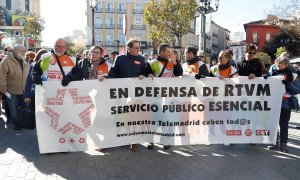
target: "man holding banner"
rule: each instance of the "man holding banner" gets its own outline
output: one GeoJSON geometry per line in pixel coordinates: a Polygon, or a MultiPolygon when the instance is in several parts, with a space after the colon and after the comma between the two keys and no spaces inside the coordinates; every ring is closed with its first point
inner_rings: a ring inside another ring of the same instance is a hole
{"type": "MultiPolygon", "coordinates": [[[[110,70],[109,74],[109,78],[134,78],[138,77],[141,80],[148,76],[149,72],[147,72],[147,67],[143,57],[139,55],[138,54],[140,49],[140,45],[139,40],[135,39],[130,39],[127,43],[127,53],[124,55],[117,56],[117,57],[113,66],[110,70]]],[[[131,150],[134,151],[138,151],[138,144],[132,144],[131,146],[131,150]]]]}

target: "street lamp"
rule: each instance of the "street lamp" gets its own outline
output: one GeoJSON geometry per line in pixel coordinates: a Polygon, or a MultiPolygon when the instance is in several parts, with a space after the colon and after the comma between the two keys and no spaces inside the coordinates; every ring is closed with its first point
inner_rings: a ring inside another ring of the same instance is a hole
{"type": "Polygon", "coordinates": [[[116,40],[118,52],[119,52],[119,50],[120,40],[116,40]]]}
{"type": "Polygon", "coordinates": [[[198,0],[200,1],[200,5],[197,9],[197,10],[202,16],[202,28],[201,33],[204,39],[203,42],[204,43],[203,48],[205,54],[206,56],[206,34],[205,30],[206,22],[206,14],[209,14],[217,11],[219,6],[219,0],[215,0],[215,10],[212,6],[211,8],[211,1],[213,0],[198,0]]]}
{"type": "Polygon", "coordinates": [[[90,0],[90,7],[92,11],[92,46],[95,46],[95,33],[94,30],[95,32],[94,23],[94,16],[96,5],[97,0],[90,0]]]}

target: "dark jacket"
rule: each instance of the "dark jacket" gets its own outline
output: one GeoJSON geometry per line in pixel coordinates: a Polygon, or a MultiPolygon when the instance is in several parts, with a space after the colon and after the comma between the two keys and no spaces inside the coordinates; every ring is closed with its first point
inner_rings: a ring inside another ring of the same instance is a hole
{"type": "Polygon", "coordinates": [[[30,98],[34,97],[35,93],[35,85],[33,81],[32,74],[32,70],[34,66],[37,63],[33,62],[30,66],[29,72],[27,77],[26,82],[24,94],[24,98],[30,98]]]}
{"type": "MultiPolygon", "coordinates": [[[[284,71],[280,71],[276,69],[276,64],[272,65],[269,71],[269,73],[271,76],[275,76],[280,75],[285,77],[285,80],[283,81],[286,81],[285,86],[286,92],[291,95],[293,96],[300,93],[300,81],[298,76],[295,80],[293,76],[293,70],[290,68],[284,71]]],[[[288,98],[283,98],[282,103],[282,108],[287,109],[291,109],[291,103],[289,103],[292,97],[288,98]]]]}
{"type": "Polygon", "coordinates": [[[238,74],[241,76],[248,76],[252,73],[257,77],[262,77],[262,68],[263,68],[261,63],[260,63],[259,59],[253,58],[255,59],[249,60],[251,61],[244,60],[236,65],[238,65],[238,74]]]}
{"type": "Polygon", "coordinates": [[[137,56],[133,56],[127,52],[127,54],[125,55],[119,55],[115,60],[113,67],[110,69],[109,74],[109,78],[123,78],[138,77],[141,75],[145,76],[147,77],[149,73],[147,69],[150,69],[148,68],[147,67],[145,61],[143,57],[139,55],[137,56]]]}

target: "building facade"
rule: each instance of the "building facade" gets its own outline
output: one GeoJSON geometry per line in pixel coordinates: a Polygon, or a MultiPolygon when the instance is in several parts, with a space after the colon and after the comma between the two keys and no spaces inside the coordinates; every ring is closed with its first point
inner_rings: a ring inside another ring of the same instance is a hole
{"type": "MultiPolygon", "coordinates": [[[[142,43],[142,51],[148,52],[152,44],[149,38],[149,28],[146,24],[144,20],[144,10],[146,6],[151,0],[126,0],[122,1],[114,0],[98,0],[96,4],[94,16],[94,32],[95,44],[103,47],[106,52],[109,53],[116,50],[122,53],[126,52],[126,48],[125,45],[127,40],[131,37],[135,37],[139,39],[142,43]],[[127,33],[125,38],[123,31],[123,20],[124,14],[126,14],[127,20],[127,33]]],[[[87,42],[87,46],[91,46],[93,34],[92,33],[92,11],[90,5],[91,1],[87,0],[87,31],[88,37],[87,42]]]]}
{"type": "MultiPolygon", "coordinates": [[[[210,58],[215,59],[218,55],[220,51],[229,48],[230,44],[230,31],[222,27],[211,20],[211,15],[207,15],[206,17],[205,30],[205,45],[206,43],[205,49],[206,55],[210,55],[210,58]]],[[[204,30],[202,21],[202,16],[200,16],[196,18],[195,30],[195,34],[198,35],[198,46],[199,50],[204,50],[204,38],[202,33],[202,29],[204,30]]]]}
{"type": "Polygon", "coordinates": [[[263,47],[268,43],[272,42],[273,38],[277,35],[279,34],[280,30],[279,26],[276,24],[279,22],[277,17],[272,16],[268,16],[268,18],[263,20],[256,21],[244,24],[244,28],[246,33],[246,43],[249,44],[254,44],[257,46],[257,50],[260,51],[262,51],[263,47]]]}
{"type": "Polygon", "coordinates": [[[22,44],[26,46],[28,48],[33,48],[34,42],[34,40],[29,37],[24,37],[21,32],[20,29],[24,23],[25,21],[25,17],[28,16],[33,15],[40,16],[40,0],[1,0],[0,3],[0,31],[4,32],[5,34],[5,38],[0,42],[0,46],[10,45],[12,46],[16,44],[22,44]]]}
{"type": "Polygon", "coordinates": [[[240,42],[235,42],[230,44],[230,49],[232,50],[233,54],[233,59],[235,62],[239,62],[240,61],[245,57],[246,49],[246,41],[242,41],[240,42]]]}

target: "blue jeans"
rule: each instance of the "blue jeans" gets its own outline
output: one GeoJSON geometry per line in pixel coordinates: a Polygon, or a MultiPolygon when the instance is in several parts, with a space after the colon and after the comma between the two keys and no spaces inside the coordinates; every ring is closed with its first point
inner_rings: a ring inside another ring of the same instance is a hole
{"type": "Polygon", "coordinates": [[[11,95],[11,99],[7,98],[8,107],[9,105],[10,117],[11,123],[16,125],[17,123],[18,108],[21,108],[24,104],[24,96],[22,95],[11,95]]]}

